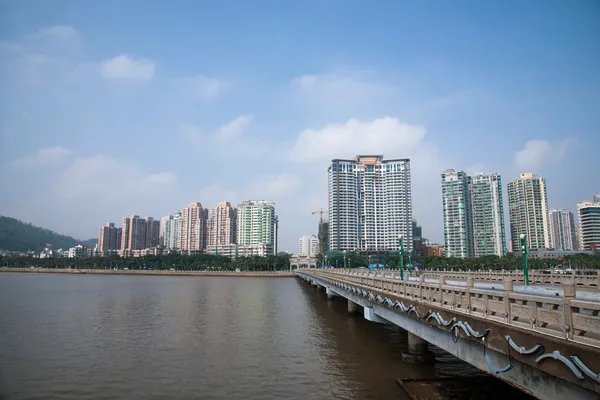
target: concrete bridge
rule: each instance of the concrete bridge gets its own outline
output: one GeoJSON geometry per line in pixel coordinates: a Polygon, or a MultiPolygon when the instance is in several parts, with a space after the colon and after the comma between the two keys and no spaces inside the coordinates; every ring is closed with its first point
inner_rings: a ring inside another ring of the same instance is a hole
{"type": "Polygon", "coordinates": [[[399,279],[397,271],[297,269],[296,276],[326,292],[328,300],[347,299],[349,314],[361,312],[365,319],[379,323],[394,324],[408,331],[408,351],[401,356],[407,362],[423,363],[435,361],[428,347],[430,343],[540,399],[600,399],[600,291],[587,285],[576,285],[573,279],[559,286],[546,283],[528,286],[520,285],[518,276],[508,276],[501,282],[473,274],[452,275],[448,280],[444,273],[422,274],[418,277],[399,279]]]}

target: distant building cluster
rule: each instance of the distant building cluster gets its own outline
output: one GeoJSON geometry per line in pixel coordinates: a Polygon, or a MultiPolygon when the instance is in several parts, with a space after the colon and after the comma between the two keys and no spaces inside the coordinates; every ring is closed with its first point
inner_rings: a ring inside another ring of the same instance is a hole
{"type": "Polygon", "coordinates": [[[264,256],[277,254],[278,219],[273,202],[248,200],[241,203],[236,209],[228,202],[222,202],[212,209],[204,208],[200,202],[193,202],[175,214],[162,217],[159,222],[151,217],[142,218],[136,215],[124,218],[121,227],[116,227],[114,222],[100,228],[97,251],[99,255],[104,256],[117,253],[122,257],[150,255],[155,255],[172,252],[187,254],[211,253],[234,258],[240,256],[264,256]]]}
{"type": "Polygon", "coordinates": [[[318,236],[302,236],[299,240],[299,257],[316,257],[322,239],[324,251],[342,252],[347,251],[368,254],[398,250],[402,239],[405,252],[415,255],[457,257],[503,256],[520,247],[521,234],[525,237],[532,256],[545,258],[554,255],[577,251],[590,251],[600,244],[600,194],[593,196],[595,200],[577,203],[578,228],[572,212],[564,209],[549,209],[545,179],[533,173],[522,173],[519,178],[509,182],[507,186],[510,229],[510,239],[507,244],[502,179],[499,173],[477,173],[470,176],[463,171],[448,169],[441,174],[444,235],[444,245],[433,244],[423,237],[422,229],[412,217],[410,159],[384,159],[382,155],[359,155],[352,159],[333,159],[328,167],[328,221],[319,225],[318,236]]]}
{"type": "MultiPolygon", "coordinates": [[[[412,216],[411,168],[409,159],[384,159],[383,155],[359,155],[352,159],[333,159],[328,167],[328,211],[321,210],[312,213],[321,215],[316,235],[300,236],[297,264],[313,264],[320,252],[354,252],[365,255],[399,250],[401,241],[406,254],[427,256],[468,257],[503,256],[520,248],[521,235],[525,237],[531,257],[546,258],[569,254],[579,251],[591,252],[600,244],[600,193],[591,200],[577,203],[577,220],[571,211],[563,209],[549,209],[545,178],[532,173],[524,173],[507,184],[507,198],[510,235],[506,242],[502,178],[499,173],[478,173],[471,175],[459,170],[447,169],[441,175],[444,245],[432,243],[424,237],[422,228],[412,216]],[[328,213],[328,221],[322,218],[328,213]]],[[[278,219],[273,201],[247,200],[234,207],[228,202],[221,202],[211,209],[204,208],[200,202],[193,202],[174,214],[155,219],[136,215],[124,218],[119,226],[112,222],[100,228],[97,247],[93,250],[80,245],[67,250],[46,248],[39,257],[63,256],[72,258],[118,254],[125,257],[171,253],[190,254],[209,253],[228,257],[277,255],[278,245],[278,219]]]]}
{"type": "Polygon", "coordinates": [[[442,172],[442,187],[445,249],[447,257],[479,257],[489,255],[501,256],[512,251],[513,246],[520,246],[521,235],[525,236],[529,250],[542,252],[548,250],[564,252],[579,250],[591,250],[600,243],[600,202],[578,202],[579,230],[575,228],[574,216],[569,210],[548,208],[547,190],[544,178],[532,173],[522,173],[519,178],[511,181],[507,184],[510,229],[510,240],[508,248],[505,242],[505,235],[501,177],[498,173],[468,175],[463,172],[450,169],[442,172]]]}

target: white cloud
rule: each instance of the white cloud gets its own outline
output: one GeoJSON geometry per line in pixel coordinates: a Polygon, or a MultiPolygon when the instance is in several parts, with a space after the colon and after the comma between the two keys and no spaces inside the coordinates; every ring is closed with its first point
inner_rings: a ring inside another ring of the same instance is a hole
{"type": "Polygon", "coordinates": [[[231,88],[232,84],[230,81],[222,79],[209,77],[202,75],[195,75],[197,76],[183,78],[179,78],[174,81],[177,86],[183,91],[200,100],[205,101],[212,101],[228,92],[231,88]]]}
{"type": "Polygon", "coordinates": [[[532,171],[541,168],[545,165],[551,163],[561,161],[570,149],[572,149],[576,142],[574,138],[567,138],[561,141],[553,142],[545,140],[531,140],[525,143],[524,147],[516,152],[514,156],[514,166],[521,171],[532,171]]]}
{"type": "Polygon", "coordinates": [[[137,58],[127,55],[120,55],[108,60],[103,61],[100,66],[102,75],[107,79],[129,81],[139,81],[143,82],[151,80],[154,77],[155,67],[152,61],[145,59],[137,58]]]}
{"type": "Polygon", "coordinates": [[[57,25],[53,26],[40,29],[35,37],[42,38],[70,39],[77,37],[78,33],[74,27],[68,25],[57,25]]]}
{"type": "Polygon", "coordinates": [[[38,150],[35,155],[24,157],[14,160],[12,164],[17,167],[33,167],[50,166],[55,165],[65,160],[66,157],[71,154],[70,150],[61,146],[54,146],[38,150]]]}
{"type": "Polygon", "coordinates": [[[349,120],[342,124],[330,124],[319,130],[309,129],[300,133],[291,152],[291,158],[297,161],[330,160],[334,158],[344,158],[352,157],[358,154],[374,154],[391,153],[408,154],[412,153],[416,146],[421,143],[425,135],[424,127],[410,125],[402,123],[395,118],[385,117],[368,122],[364,122],[354,119],[349,120]]]}
{"type": "Polygon", "coordinates": [[[253,120],[254,116],[251,114],[245,114],[247,115],[242,115],[227,123],[223,125],[219,128],[215,134],[216,138],[220,140],[227,140],[234,139],[244,132],[253,120]]]}

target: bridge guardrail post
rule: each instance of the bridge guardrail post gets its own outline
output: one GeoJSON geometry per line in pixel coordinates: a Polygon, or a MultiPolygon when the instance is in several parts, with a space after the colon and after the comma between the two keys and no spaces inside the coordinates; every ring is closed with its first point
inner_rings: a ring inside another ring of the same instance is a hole
{"type": "Polygon", "coordinates": [[[421,302],[423,299],[423,285],[425,282],[425,275],[423,274],[422,273],[419,277],[419,297],[418,301],[421,302]]]}
{"type": "Polygon", "coordinates": [[[446,283],[446,278],[444,274],[441,274],[439,277],[439,283],[438,281],[439,287],[439,305],[442,306],[443,306],[443,291],[444,286],[446,283]]]}
{"type": "Polygon", "coordinates": [[[575,299],[576,293],[576,286],[573,284],[567,284],[563,286],[563,308],[564,328],[565,337],[569,340],[573,340],[573,326],[572,319],[571,300],[575,299]]]}
{"type": "Polygon", "coordinates": [[[512,319],[511,314],[511,305],[510,294],[513,290],[513,281],[510,279],[505,278],[503,282],[504,284],[504,299],[503,297],[504,302],[505,314],[506,322],[510,324],[512,319]]]}
{"type": "Polygon", "coordinates": [[[474,281],[473,277],[468,276],[466,279],[466,284],[465,282],[466,289],[466,293],[468,301],[467,308],[467,314],[471,314],[471,296],[470,292],[474,285],[474,281]]]}

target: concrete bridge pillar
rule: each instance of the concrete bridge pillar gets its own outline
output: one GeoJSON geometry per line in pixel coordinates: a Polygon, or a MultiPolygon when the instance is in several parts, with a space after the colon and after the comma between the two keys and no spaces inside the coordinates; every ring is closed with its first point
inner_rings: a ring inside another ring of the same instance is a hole
{"type": "Polygon", "coordinates": [[[348,313],[349,315],[353,315],[358,314],[358,304],[348,299],[347,301],[348,307],[348,313]]]}
{"type": "Polygon", "coordinates": [[[340,296],[337,293],[333,292],[330,288],[326,288],[327,301],[328,300],[333,300],[335,297],[340,296]]]}
{"type": "Polygon", "coordinates": [[[421,338],[409,332],[408,333],[408,352],[402,352],[402,360],[407,363],[419,364],[423,364],[425,363],[429,364],[435,362],[435,358],[433,353],[428,350],[428,343],[421,338]]]}

